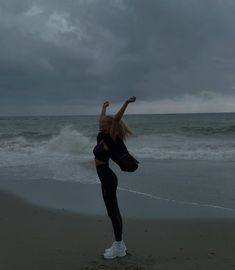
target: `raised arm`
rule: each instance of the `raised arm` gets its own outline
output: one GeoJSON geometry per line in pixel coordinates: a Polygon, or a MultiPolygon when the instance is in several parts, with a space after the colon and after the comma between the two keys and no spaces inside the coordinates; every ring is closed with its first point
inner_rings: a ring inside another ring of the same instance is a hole
{"type": "Polygon", "coordinates": [[[134,102],[135,102],[136,98],[135,96],[132,96],[127,99],[119,110],[115,115],[113,121],[110,131],[110,135],[114,141],[116,138],[116,131],[118,124],[122,117],[129,103],[134,102]]]}
{"type": "Polygon", "coordinates": [[[109,105],[109,102],[107,101],[106,100],[103,104],[100,116],[99,120],[103,119],[101,118],[104,117],[106,114],[106,109],[109,105]]]}
{"type": "Polygon", "coordinates": [[[104,116],[106,116],[106,109],[109,105],[109,102],[107,101],[106,100],[103,104],[101,112],[99,119],[99,127],[101,130],[101,121],[104,116]]]}
{"type": "Polygon", "coordinates": [[[116,114],[114,117],[115,122],[116,121],[120,121],[129,103],[134,102],[136,99],[136,97],[132,96],[128,98],[124,103],[120,109],[116,114]]]}

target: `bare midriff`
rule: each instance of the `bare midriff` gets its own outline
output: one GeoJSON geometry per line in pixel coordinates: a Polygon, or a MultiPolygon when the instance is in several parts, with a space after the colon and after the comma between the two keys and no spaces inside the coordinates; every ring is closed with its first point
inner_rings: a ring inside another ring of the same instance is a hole
{"type": "MultiPolygon", "coordinates": [[[[95,159],[95,165],[98,166],[104,164],[108,163],[97,159],[95,159]]],[[[104,149],[108,151],[108,148],[106,144],[104,142],[104,149]]],[[[103,139],[102,141],[99,143],[103,143],[103,139]]]]}
{"type": "Polygon", "coordinates": [[[106,164],[106,162],[96,159],[95,160],[95,165],[98,166],[104,164],[106,164]]]}

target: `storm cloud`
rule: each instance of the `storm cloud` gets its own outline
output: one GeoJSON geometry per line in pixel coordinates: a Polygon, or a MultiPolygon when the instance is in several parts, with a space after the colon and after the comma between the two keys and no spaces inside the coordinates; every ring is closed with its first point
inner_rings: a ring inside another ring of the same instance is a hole
{"type": "Polygon", "coordinates": [[[235,1],[231,0],[126,0],[49,0],[10,0],[6,1],[0,0],[0,115],[66,114],[98,114],[103,101],[109,100],[115,110],[127,98],[134,94],[137,98],[136,104],[127,112],[136,113],[235,111],[235,1]]]}

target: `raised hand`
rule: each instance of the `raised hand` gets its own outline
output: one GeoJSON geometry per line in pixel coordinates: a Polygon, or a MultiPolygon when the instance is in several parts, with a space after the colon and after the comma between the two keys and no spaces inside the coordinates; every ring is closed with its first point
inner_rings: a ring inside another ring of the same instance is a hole
{"type": "Polygon", "coordinates": [[[105,101],[103,104],[103,108],[104,106],[105,108],[109,106],[109,101],[105,101]]]}
{"type": "Polygon", "coordinates": [[[127,101],[128,103],[135,102],[136,98],[135,96],[132,96],[128,98],[127,101]]]}

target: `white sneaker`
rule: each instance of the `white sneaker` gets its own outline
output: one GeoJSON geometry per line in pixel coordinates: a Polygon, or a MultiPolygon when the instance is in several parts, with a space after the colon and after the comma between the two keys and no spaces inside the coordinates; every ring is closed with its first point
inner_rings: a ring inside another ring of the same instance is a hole
{"type": "Polygon", "coordinates": [[[122,257],[126,256],[126,248],[123,243],[115,243],[111,249],[109,251],[104,253],[104,258],[107,259],[112,259],[118,257],[122,257]]]}
{"type": "MultiPolygon", "coordinates": [[[[105,253],[108,252],[110,252],[113,248],[114,246],[118,244],[118,242],[116,241],[114,241],[111,246],[110,248],[105,249],[105,253]]],[[[127,248],[123,240],[122,239],[121,244],[124,248],[126,252],[127,248]]]]}

